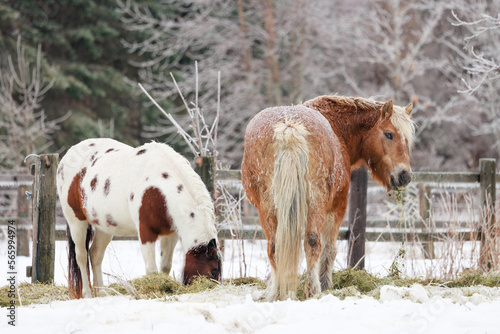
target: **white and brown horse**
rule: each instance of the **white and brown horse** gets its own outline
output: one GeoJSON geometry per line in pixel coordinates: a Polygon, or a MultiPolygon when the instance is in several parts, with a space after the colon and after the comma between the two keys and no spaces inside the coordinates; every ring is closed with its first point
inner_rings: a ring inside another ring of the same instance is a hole
{"type": "Polygon", "coordinates": [[[366,99],[337,96],[320,96],[301,105],[269,108],[262,111],[251,120],[246,129],[242,174],[242,181],[248,198],[258,210],[260,223],[268,241],[268,255],[273,270],[268,292],[269,300],[283,299],[296,292],[302,240],[307,262],[305,293],[306,298],[332,286],[332,273],[336,250],[336,241],[339,229],[346,211],[351,171],[362,163],[366,164],[372,172],[372,176],[390,190],[405,187],[411,180],[412,174],[410,164],[409,151],[414,135],[414,125],[410,118],[412,106],[404,108],[393,106],[392,100],[384,103],[366,99]]]}
{"type": "Polygon", "coordinates": [[[221,279],[221,257],[217,243],[213,202],[202,180],[194,171],[187,160],[167,145],[159,143],[151,143],[135,148],[111,139],[88,139],[70,148],[59,164],[57,179],[57,188],[64,215],[68,223],[69,251],[69,267],[68,286],[72,297],[91,297],[88,252],[93,273],[95,291],[98,295],[103,285],[101,265],[106,247],[114,236],[139,236],[147,275],[157,272],[155,257],[155,243],[159,238],[161,249],[161,271],[170,273],[174,248],[179,238],[186,256],[182,282],[187,284],[198,274],[217,280],[221,279]],[[92,226],[94,230],[92,245],[89,250],[92,226]]]}

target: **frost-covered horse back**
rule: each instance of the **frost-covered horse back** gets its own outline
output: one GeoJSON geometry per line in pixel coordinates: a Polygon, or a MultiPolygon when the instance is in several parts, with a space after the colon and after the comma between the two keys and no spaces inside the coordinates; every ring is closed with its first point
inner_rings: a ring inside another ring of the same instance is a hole
{"type": "MultiPolygon", "coordinates": [[[[186,263],[184,271],[184,280],[187,284],[195,275],[200,274],[216,279],[220,279],[220,256],[217,246],[217,235],[212,201],[206,188],[198,175],[192,169],[188,161],[165,144],[151,143],[135,148],[111,139],[88,139],[72,147],[60,162],[57,181],[60,200],[75,245],[76,261],[82,273],[83,296],[90,297],[85,266],[87,259],[85,241],[89,224],[95,227],[95,235],[90,252],[95,288],[102,287],[101,261],[106,247],[114,235],[123,236],[139,235],[147,274],[157,272],[154,245],[156,240],[160,239],[162,252],[161,271],[170,272],[173,249],[179,237],[186,256],[186,263]]],[[[70,273],[70,289],[74,279],[70,273]]],[[[80,296],[77,290],[74,295],[80,296]]]]}

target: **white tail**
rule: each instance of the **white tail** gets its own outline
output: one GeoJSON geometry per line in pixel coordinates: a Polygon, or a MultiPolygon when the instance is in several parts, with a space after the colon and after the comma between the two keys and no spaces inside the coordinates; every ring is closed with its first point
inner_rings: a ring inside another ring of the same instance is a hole
{"type": "Polygon", "coordinates": [[[274,202],[277,213],[277,227],[275,243],[275,255],[276,267],[274,289],[272,299],[286,299],[289,292],[295,293],[297,286],[299,265],[301,257],[302,243],[308,212],[307,200],[308,186],[307,182],[309,149],[306,139],[309,133],[303,125],[293,121],[287,120],[283,123],[276,124],[274,132],[274,147],[275,151],[274,174],[272,188],[274,196],[274,202]]]}

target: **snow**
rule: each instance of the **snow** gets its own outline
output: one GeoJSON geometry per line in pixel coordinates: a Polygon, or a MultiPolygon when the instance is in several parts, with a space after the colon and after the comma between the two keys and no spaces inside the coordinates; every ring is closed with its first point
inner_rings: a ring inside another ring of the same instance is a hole
{"type": "MultiPolygon", "coordinates": [[[[388,286],[381,287],[379,298],[359,294],[347,293],[348,297],[341,299],[333,295],[324,295],[301,302],[291,300],[271,303],[260,301],[263,291],[253,286],[238,286],[225,285],[202,293],[181,295],[155,300],[134,300],[127,296],[121,296],[65,301],[56,301],[46,305],[31,305],[19,307],[16,311],[16,327],[9,326],[4,312],[0,322],[0,333],[26,333],[30,332],[51,333],[143,333],[148,332],[169,333],[316,333],[321,331],[359,333],[498,333],[500,326],[500,288],[489,288],[481,286],[466,288],[449,288],[415,285],[407,288],[388,286]]],[[[247,241],[242,245],[240,240],[225,240],[224,277],[239,277],[241,273],[266,279],[269,274],[264,241],[247,241]]],[[[145,271],[138,242],[128,241],[111,242],[106,253],[102,271],[127,279],[143,275],[145,271]]],[[[398,243],[368,243],[366,264],[369,271],[383,273],[387,269],[398,250],[398,243]]],[[[66,284],[66,242],[56,242],[56,284],[66,284]]],[[[18,257],[18,281],[26,281],[23,268],[32,261],[27,257],[18,257]]],[[[181,272],[183,259],[181,249],[177,248],[174,255],[174,277],[181,272]]],[[[336,263],[337,268],[342,268],[346,258],[345,251],[346,246],[340,241],[339,253],[336,263]]],[[[4,247],[0,247],[0,265],[7,263],[4,247]]],[[[6,282],[5,271],[0,269],[0,281],[6,282]]],[[[105,276],[105,284],[113,282],[113,277],[105,276]]]]}
{"type": "MultiPolygon", "coordinates": [[[[426,287],[416,285],[409,288],[383,287],[380,300],[368,296],[348,297],[342,300],[331,294],[301,302],[289,300],[271,303],[254,300],[261,295],[253,286],[226,286],[202,293],[176,296],[163,300],[134,300],[124,296],[53,302],[47,305],[30,305],[18,309],[16,332],[73,333],[141,333],[145,332],[172,333],[317,333],[321,331],[336,332],[366,333],[498,333],[499,326],[500,294],[499,288],[479,288],[473,295],[458,302],[426,287]]],[[[0,325],[0,330],[3,334],[9,327],[4,320],[0,325]]],[[[455,292],[463,296],[459,288],[455,292]]]]}

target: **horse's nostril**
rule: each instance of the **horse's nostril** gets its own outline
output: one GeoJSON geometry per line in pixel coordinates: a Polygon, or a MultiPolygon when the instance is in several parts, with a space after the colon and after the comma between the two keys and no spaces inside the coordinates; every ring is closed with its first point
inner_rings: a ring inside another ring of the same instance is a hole
{"type": "Polygon", "coordinates": [[[408,171],[404,170],[399,174],[399,183],[401,186],[405,186],[410,183],[411,179],[411,175],[408,171]]]}

